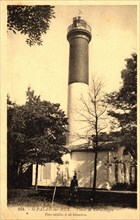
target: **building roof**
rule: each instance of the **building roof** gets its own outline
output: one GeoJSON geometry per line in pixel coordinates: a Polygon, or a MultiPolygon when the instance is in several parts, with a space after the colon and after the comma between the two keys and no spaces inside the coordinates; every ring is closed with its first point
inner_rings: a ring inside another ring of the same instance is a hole
{"type": "MultiPolygon", "coordinates": [[[[120,146],[120,142],[117,142],[111,141],[109,142],[99,142],[98,147],[98,151],[113,151],[117,150],[120,146]]],[[[77,151],[79,152],[80,151],[90,151],[95,152],[95,145],[90,145],[92,144],[84,143],[86,144],[74,145],[70,145],[66,147],[72,152],[77,151]]]]}

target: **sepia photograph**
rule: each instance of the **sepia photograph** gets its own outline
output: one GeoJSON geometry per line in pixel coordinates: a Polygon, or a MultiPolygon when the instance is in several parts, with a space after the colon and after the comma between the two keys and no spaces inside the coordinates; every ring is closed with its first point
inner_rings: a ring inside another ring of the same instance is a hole
{"type": "Polygon", "coordinates": [[[111,219],[139,219],[139,153],[138,120],[139,116],[138,105],[138,61],[137,55],[139,50],[139,3],[135,1],[48,1],[1,1],[1,25],[2,29],[1,48],[1,133],[1,216],[2,220],[13,219],[68,219],[72,220],[79,219],[111,219]]]}

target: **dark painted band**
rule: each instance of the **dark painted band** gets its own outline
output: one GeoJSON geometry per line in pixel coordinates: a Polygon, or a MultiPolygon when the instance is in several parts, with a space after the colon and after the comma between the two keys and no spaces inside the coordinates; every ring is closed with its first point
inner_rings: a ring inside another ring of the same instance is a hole
{"type": "Polygon", "coordinates": [[[89,43],[86,38],[82,37],[74,37],[76,38],[72,38],[70,42],[70,48],[69,65],[69,79],[68,83],[69,85],[76,82],[80,82],[84,83],[88,85],[89,83],[88,65],[88,43],[89,43]]]}

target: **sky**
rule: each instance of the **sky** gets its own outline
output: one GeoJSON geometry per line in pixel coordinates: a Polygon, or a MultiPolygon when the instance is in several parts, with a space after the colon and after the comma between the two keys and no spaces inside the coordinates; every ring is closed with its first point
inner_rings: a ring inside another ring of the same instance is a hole
{"type": "Polygon", "coordinates": [[[41,99],[50,101],[54,103],[60,103],[62,108],[65,112],[67,111],[68,81],[69,49],[69,44],[66,38],[68,25],[72,24],[72,18],[78,15],[78,10],[82,11],[82,16],[92,28],[92,39],[89,45],[89,71],[90,79],[95,75],[102,79],[105,86],[105,91],[108,92],[118,90],[121,85],[121,70],[126,67],[124,59],[130,57],[132,52],[137,52],[137,9],[135,5],[59,5],[55,5],[55,18],[51,20],[50,28],[45,36],[43,36],[43,46],[35,46],[29,47],[25,41],[26,37],[18,33],[16,35],[10,31],[8,32],[7,39],[7,92],[10,96],[12,101],[14,101],[18,104],[22,104],[25,103],[26,97],[26,92],[29,85],[34,90],[36,95],[41,95],[41,99]]]}

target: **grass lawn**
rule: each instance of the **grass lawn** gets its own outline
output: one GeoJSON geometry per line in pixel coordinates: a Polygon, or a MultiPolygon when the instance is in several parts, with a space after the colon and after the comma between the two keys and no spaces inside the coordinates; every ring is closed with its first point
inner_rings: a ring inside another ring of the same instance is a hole
{"type": "Polygon", "coordinates": [[[53,204],[52,203],[53,193],[54,188],[50,188],[52,189],[43,189],[45,190],[40,189],[36,191],[33,189],[12,189],[8,191],[8,205],[11,206],[17,206],[22,207],[20,206],[41,207],[45,207],[47,206],[49,210],[54,209],[58,209],[63,207],[63,209],[68,209],[72,207],[78,207],[76,208],[81,209],[84,207],[88,209],[94,208],[95,209],[100,209],[104,208],[104,209],[121,207],[122,208],[136,208],[136,198],[135,194],[130,194],[130,195],[125,193],[124,195],[119,193],[103,192],[97,192],[95,196],[93,198],[92,193],[92,191],[84,189],[79,191],[79,195],[78,193],[75,201],[69,201],[69,189],[56,189],[56,192],[53,204]]]}
{"type": "Polygon", "coordinates": [[[36,191],[33,189],[12,189],[8,191],[8,210],[12,215],[13,219],[19,219],[23,220],[27,219],[29,220],[33,219],[35,220],[48,219],[52,219],[65,220],[66,218],[70,220],[77,219],[77,218],[82,220],[91,219],[95,219],[106,220],[110,220],[110,218],[115,220],[118,215],[122,218],[126,220],[126,215],[128,216],[127,219],[132,219],[132,211],[135,219],[140,219],[136,217],[140,214],[136,208],[136,198],[135,194],[127,193],[122,194],[115,192],[100,192],[96,192],[94,198],[92,190],[83,189],[79,189],[79,193],[75,202],[68,202],[69,196],[69,189],[59,188],[56,189],[56,195],[53,204],[52,203],[53,192],[54,188],[46,189],[40,189],[36,191]],[[130,202],[128,202],[129,198],[131,198],[130,202]],[[124,214],[125,218],[122,217],[124,214]],[[102,213],[102,219],[101,216],[102,213]]]}

